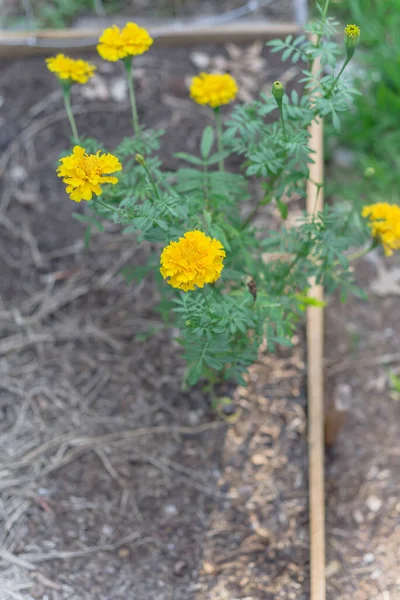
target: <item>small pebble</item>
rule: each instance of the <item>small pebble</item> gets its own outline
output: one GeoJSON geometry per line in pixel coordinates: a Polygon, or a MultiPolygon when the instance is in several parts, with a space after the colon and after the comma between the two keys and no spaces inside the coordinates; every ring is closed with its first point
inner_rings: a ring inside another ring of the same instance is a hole
{"type": "Polygon", "coordinates": [[[26,180],[28,175],[26,170],[22,165],[16,164],[10,168],[9,173],[10,178],[16,183],[20,183],[26,180]]]}
{"type": "Polygon", "coordinates": [[[368,509],[373,512],[378,512],[382,505],[382,501],[377,497],[372,495],[370,496],[369,496],[366,502],[368,509]]]}
{"type": "Polygon", "coordinates": [[[168,516],[175,516],[178,512],[177,508],[175,505],[171,504],[168,504],[164,506],[164,513],[168,516]]]}
{"type": "Polygon", "coordinates": [[[179,560],[181,561],[176,562],[173,569],[174,575],[179,576],[181,576],[186,568],[188,566],[187,565],[186,561],[182,560],[179,560]]]}
{"type": "Polygon", "coordinates": [[[363,557],[363,561],[367,564],[370,564],[374,562],[375,558],[374,554],[370,553],[366,553],[363,557]]]}
{"type": "Polygon", "coordinates": [[[355,520],[358,524],[360,524],[364,522],[364,518],[361,511],[357,509],[357,510],[354,511],[353,516],[355,520]]]}

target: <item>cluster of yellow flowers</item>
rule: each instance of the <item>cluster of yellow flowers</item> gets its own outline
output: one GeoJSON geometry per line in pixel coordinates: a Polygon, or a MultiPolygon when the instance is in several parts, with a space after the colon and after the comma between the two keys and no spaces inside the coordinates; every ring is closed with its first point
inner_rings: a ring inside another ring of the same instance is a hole
{"type": "MultiPolygon", "coordinates": [[[[178,241],[172,241],[164,249],[161,255],[161,274],[172,287],[185,291],[203,287],[218,280],[224,267],[223,260],[226,254],[222,244],[217,240],[209,237],[200,230],[187,231],[178,241]]],[[[111,154],[87,154],[85,148],[76,144],[71,155],[61,159],[57,173],[66,185],[66,191],[74,202],[88,201],[102,193],[101,185],[106,183],[117,184],[118,178],[111,175],[121,170],[122,166],[117,157],[111,154]]],[[[148,32],[134,23],[128,23],[121,29],[115,25],[103,31],[97,49],[102,58],[109,61],[116,61],[142,54],[148,50],[153,42],[148,32]]],[[[192,79],[190,90],[190,96],[197,104],[210,106],[214,110],[233,101],[236,97],[238,89],[235,79],[230,74],[201,73],[192,79]]],[[[400,248],[400,206],[384,203],[377,203],[363,208],[362,216],[369,219],[373,237],[380,240],[387,255],[400,248]]],[[[85,84],[95,72],[95,66],[81,59],[77,60],[59,54],[46,60],[47,66],[61,80],[69,84],[76,83],[85,84]]],[[[345,30],[345,36],[348,43],[356,43],[361,32],[356,25],[348,25],[345,30]]],[[[274,88],[274,95],[281,91],[274,88]]]]}
{"type": "Polygon", "coordinates": [[[381,241],[386,255],[388,256],[392,255],[394,250],[400,250],[400,206],[382,202],[363,207],[362,216],[369,219],[369,224],[373,237],[381,241]]]}
{"type": "Polygon", "coordinates": [[[81,84],[85,84],[93,75],[96,68],[95,66],[81,59],[75,60],[60,53],[54,57],[47,58],[46,61],[48,69],[52,72],[56,74],[58,78],[62,80],[81,84]]]}

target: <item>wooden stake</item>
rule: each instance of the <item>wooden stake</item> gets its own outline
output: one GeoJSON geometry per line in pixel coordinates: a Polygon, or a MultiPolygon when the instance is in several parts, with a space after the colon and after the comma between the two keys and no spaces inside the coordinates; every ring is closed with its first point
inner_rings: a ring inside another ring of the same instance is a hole
{"type": "MultiPolygon", "coordinates": [[[[261,40],[273,37],[281,37],[300,32],[296,23],[274,23],[264,20],[245,20],[214,26],[206,26],[198,24],[194,21],[177,24],[175,20],[162,22],[149,20],[138,23],[148,29],[156,45],[183,45],[199,43],[220,43],[261,40]]],[[[0,58],[11,58],[29,56],[36,54],[51,54],[59,51],[73,54],[95,50],[99,38],[104,28],[110,24],[100,20],[102,25],[97,28],[89,29],[76,28],[59,30],[15,31],[0,31],[0,58]]]]}
{"type": "MultiPolygon", "coordinates": [[[[323,349],[324,329],[323,308],[319,307],[309,306],[307,310],[308,396],[308,439],[309,461],[309,500],[310,522],[310,562],[311,600],[326,600],[325,565],[325,511],[324,488],[324,393],[323,370],[323,349]]],[[[310,165],[309,180],[307,184],[307,210],[310,215],[323,210],[323,188],[318,185],[323,183],[323,121],[314,121],[310,129],[311,137],[310,146],[315,152],[313,156],[314,163],[310,165]]],[[[313,283],[309,295],[319,301],[323,300],[323,287],[313,283]]],[[[314,65],[316,71],[319,65],[314,65]]]]}

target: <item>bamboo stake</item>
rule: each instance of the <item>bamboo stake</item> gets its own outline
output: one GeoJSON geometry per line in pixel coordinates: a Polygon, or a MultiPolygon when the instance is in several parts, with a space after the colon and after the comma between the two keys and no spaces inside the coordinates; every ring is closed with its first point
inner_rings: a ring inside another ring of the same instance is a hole
{"type": "MultiPolygon", "coordinates": [[[[199,43],[220,43],[261,40],[298,33],[300,28],[294,23],[274,23],[264,20],[240,20],[242,21],[213,26],[206,26],[192,22],[177,25],[174,21],[160,23],[148,21],[139,23],[147,28],[154,40],[156,45],[181,45],[199,43]]],[[[46,54],[61,51],[67,51],[71,53],[95,50],[98,39],[104,27],[89,29],[81,29],[22,31],[0,31],[0,58],[12,58],[37,54],[46,54]]]]}
{"type": "MultiPolygon", "coordinates": [[[[311,600],[326,600],[325,564],[325,512],[324,489],[324,394],[323,371],[323,340],[324,328],[323,309],[319,307],[309,306],[307,310],[308,394],[308,439],[309,461],[309,500],[310,522],[310,564],[311,600]]],[[[307,183],[307,210],[310,215],[323,210],[323,189],[315,184],[323,184],[323,122],[315,119],[310,128],[311,139],[310,146],[315,152],[313,156],[314,163],[310,165],[309,181],[307,183]]],[[[323,287],[313,283],[309,294],[321,302],[323,299],[323,287]]],[[[314,73],[319,68],[318,64],[314,64],[314,73]]]]}

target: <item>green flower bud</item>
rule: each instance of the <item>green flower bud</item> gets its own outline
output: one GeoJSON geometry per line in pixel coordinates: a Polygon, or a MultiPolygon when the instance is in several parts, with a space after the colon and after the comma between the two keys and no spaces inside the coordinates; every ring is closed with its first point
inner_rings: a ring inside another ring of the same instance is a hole
{"type": "Polygon", "coordinates": [[[356,25],[350,24],[346,26],[344,31],[345,37],[345,43],[347,54],[348,60],[352,57],[357,46],[359,42],[360,36],[360,28],[356,25]]]}
{"type": "Polygon", "coordinates": [[[279,81],[275,81],[273,84],[272,89],[272,93],[278,105],[280,106],[282,102],[282,99],[284,95],[284,88],[283,84],[279,81]]]}
{"type": "Polygon", "coordinates": [[[375,169],[372,167],[367,167],[364,172],[365,177],[370,178],[374,176],[375,174],[375,169]]]}
{"type": "Polygon", "coordinates": [[[185,324],[188,328],[191,324],[191,319],[190,321],[189,319],[185,321],[185,324]]]}
{"type": "Polygon", "coordinates": [[[144,157],[140,154],[135,154],[135,159],[140,165],[145,166],[146,163],[144,157]]]}

